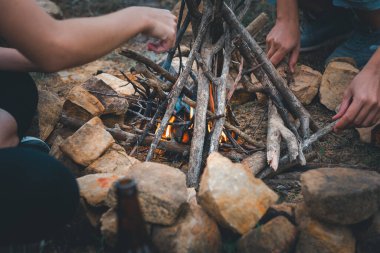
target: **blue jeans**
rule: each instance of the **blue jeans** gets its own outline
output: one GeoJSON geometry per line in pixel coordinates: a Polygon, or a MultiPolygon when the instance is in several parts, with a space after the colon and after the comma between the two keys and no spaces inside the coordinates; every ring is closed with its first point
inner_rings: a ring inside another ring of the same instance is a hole
{"type": "MultiPolygon", "coordinates": [[[[339,7],[354,9],[367,10],[371,11],[374,10],[380,9],[380,0],[332,0],[333,5],[339,7]]],[[[276,0],[268,0],[268,2],[272,4],[276,4],[276,0]]]]}

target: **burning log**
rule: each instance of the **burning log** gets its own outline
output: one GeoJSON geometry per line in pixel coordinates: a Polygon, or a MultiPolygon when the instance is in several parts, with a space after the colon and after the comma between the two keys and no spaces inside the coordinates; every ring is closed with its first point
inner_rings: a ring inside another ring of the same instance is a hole
{"type": "MultiPolygon", "coordinates": [[[[140,135],[127,132],[117,128],[105,128],[118,142],[123,142],[124,146],[128,146],[129,147],[135,144],[140,137],[140,135]]],[[[158,150],[159,149],[179,154],[185,157],[189,155],[189,149],[188,145],[181,144],[175,141],[161,141],[158,146],[158,150]]],[[[60,123],[70,128],[75,129],[79,129],[85,122],[71,118],[67,117],[63,115],[60,120],[60,123]]],[[[145,142],[140,143],[141,145],[148,146],[153,142],[155,136],[147,136],[144,141],[145,142]]]]}

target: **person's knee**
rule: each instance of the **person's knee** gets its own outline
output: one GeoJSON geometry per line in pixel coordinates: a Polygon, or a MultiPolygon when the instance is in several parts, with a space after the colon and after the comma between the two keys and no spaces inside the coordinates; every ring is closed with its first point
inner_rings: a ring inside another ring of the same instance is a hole
{"type": "Polygon", "coordinates": [[[13,116],[6,111],[0,108],[0,124],[1,128],[0,135],[0,148],[13,147],[17,146],[19,142],[19,138],[17,132],[17,123],[13,116]]]}

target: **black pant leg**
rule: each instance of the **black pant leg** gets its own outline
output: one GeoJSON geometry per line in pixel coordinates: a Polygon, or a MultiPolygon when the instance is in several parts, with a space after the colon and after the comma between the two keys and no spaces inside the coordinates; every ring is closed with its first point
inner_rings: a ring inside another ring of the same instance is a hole
{"type": "MultiPolygon", "coordinates": [[[[32,120],[37,108],[38,100],[38,92],[35,84],[33,80],[28,73],[16,72],[4,71],[0,71],[0,108],[6,111],[12,115],[15,119],[17,123],[18,129],[18,134],[20,138],[24,136],[25,132],[27,131],[31,124],[32,120]]],[[[0,128],[1,131],[1,125],[0,128]]]]}
{"type": "Polygon", "coordinates": [[[23,148],[8,148],[6,149],[0,149],[0,245],[7,245],[11,243],[26,243],[36,241],[45,238],[68,222],[73,216],[79,204],[79,191],[75,178],[66,168],[53,158],[41,152],[23,148]]]}

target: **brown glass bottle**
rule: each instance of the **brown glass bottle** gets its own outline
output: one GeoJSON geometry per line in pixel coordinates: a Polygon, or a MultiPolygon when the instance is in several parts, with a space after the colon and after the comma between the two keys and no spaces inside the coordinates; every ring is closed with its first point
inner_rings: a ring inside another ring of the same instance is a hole
{"type": "Polygon", "coordinates": [[[117,206],[118,228],[118,240],[116,248],[116,253],[148,253],[155,252],[147,232],[145,222],[142,215],[137,196],[137,189],[136,182],[131,179],[121,179],[116,185],[117,206]]]}

